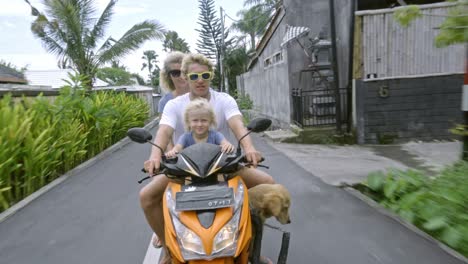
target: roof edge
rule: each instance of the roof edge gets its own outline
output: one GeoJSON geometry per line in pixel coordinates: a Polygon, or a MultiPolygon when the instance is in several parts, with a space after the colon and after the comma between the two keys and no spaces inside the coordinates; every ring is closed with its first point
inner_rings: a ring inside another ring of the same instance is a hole
{"type": "Polygon", "coordinates": [[[272,20],[264,34],[258,43],[256,47],[256,55],[252,58],[247,67],[247,69],[250,69],[258,60],[258,58],[262,53],[271,38],[282,20],[286,14],[285,9],[283,5],[279,6],[272,19],[272,20]]]}

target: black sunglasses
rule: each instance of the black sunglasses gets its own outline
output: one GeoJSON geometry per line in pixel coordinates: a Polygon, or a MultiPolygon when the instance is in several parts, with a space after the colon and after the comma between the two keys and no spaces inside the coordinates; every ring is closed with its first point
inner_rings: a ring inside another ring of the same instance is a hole
{"type": "Polygon", "coordinates": [[[171,76],[174,77],[180,77],[181,73],[181,70],[171,70],[167,73],[171,76]]]}

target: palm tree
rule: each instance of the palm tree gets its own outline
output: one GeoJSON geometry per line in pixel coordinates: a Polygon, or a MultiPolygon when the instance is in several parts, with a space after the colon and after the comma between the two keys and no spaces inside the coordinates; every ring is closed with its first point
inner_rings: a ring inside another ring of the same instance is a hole
{"type": "Polygon", "coordinates": [[[189,46],[184,39],[179,37],[177,32],[175,31],[168,31],[165,35],[165,39],[163,43],[163,51],[168,52],[176,51],[180,51],[184,53],[189,53],[190,51],[189,46]]]}
{"type": "Polygon", "coordinates": [[[257,6],[262,7],[266,9],[274,9],[283,2],[281,1],[283,0],[245,0],[244,2],[244,6],[257,6]]]}
{"type": "Polygon", "coordinates": [[[251,49],[255,49],[256,37],[259,37],[263,35],[266,29],[266,27],[270,19],[270,12],[264,12],[259,6],[254,6],[249,9],[240,11],[236,14],[241,18],[232,25],[233,28],[245,34],[249,35],[250,41],[251,49]]]}
{"type": "Polygon", "coordinates": [[[95,15],[96,9],[93,0],[41,0],[45,8],[45,13],[38,12],[38,9],[31,5],[28,0],[24,0],[31,6],[31,14],[37,18],[32,22],[31,29],[34,35],[40,39],[48,52],[56,55],[60,61],[68,61],[68,64],[80,74],[84,76],[86,88],[91,88],[93,84],[97,70],[105,64],[121,58],[140,47],[146,40],[155,39],[162,39],[164,36],[164,29],[158,22],[147,20],[137,24],[130,28],[120,39],[115,39],[110,36],[104,40],[105,29],[109,25],[113,12],[113,8],[118,0],[111,0],[98,19],[95,15]],[[103,43],[99,47],[98,43],[103,43]]]}
{"type": "Polygon", "coordinates": [[[156,75],[159,75],[159,71],[160,71],[158,64],[157,66],[158,61],[158,59],[157,61],[158,56],[154,50],[147,50],[143,52],[142,60],[146,61],[142,64],[142,71],[146,68],[148,68],[149,74],[149,83],[151,84],[156,75]],[[155,69],[153,72],[153,67],[155,67],[155,69]]]}
{"type": "Polygon", "coordinates": [[[236,45],[236,46],[229,48],[226,53],[225,64],[225,72],[228,78],[229,91],[232,95],[236,94],[237,88],[236,76],[240,75],[247,71],[247,65],[249,61],[249,56],[246,49],[245,45],[236,45]]]}

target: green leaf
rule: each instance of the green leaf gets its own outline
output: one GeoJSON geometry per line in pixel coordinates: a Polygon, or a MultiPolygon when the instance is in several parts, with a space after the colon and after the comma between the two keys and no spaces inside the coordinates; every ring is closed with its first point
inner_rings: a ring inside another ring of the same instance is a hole
{"type": "Polygon", "coordinates": [[[409,222],[414,223],[415,215],[412,211],[403,210],[399,212],[399,215],[405,220],[409,222]]]}
{"type": "Polygon", "coordinates": [[[447,220],[445,216],[438,216],[440,217],[435,217],[426,222],[423,226],[426,230],[432,231],[441,229],[442,228],[447,226],[447,220]]]}
{"type": "Polygon", "coordinates": [[[369,188],[374,191],[377,192],[381,191],[384,185],[385,179],[385,177],[382,172],[380,172],[370,173],[367,179],[367,183],[369,188]]]}
{"type": "Polygon", "coordinates": [[[391,200],[393,200],[395,197],[395,192],[397,189],[399,184],[398,182],[393,180],[386,184],[384,188],[384,193],[385,197],[391,200]]]}
{"type": "Polygon", "coordinates": [[[455,248],[458,246],[461,241],[462,237],[461,233],[456,229],[451,227],[447,227],[442,234],[441,239],[444,242],[448,245],[455,248]]]}
{"type": "Polygon", "coordinates": [[[408,5],[408,6],[401,8],[397,9],[394,14],[394,19],[401,24],[401,25],[405,27],[409,26],[410,23],[418,17],[422,16],[421,15],[419,6],[415,5],[408,5]]]}

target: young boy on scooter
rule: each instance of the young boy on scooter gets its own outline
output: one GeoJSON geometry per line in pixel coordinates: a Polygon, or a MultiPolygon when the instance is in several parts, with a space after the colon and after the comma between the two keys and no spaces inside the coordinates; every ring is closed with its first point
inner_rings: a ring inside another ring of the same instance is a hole
{"type": "Polygon", "coordinates": [[[214,130],[216,126],[216,117],[213,109],[207,100],[203,98],[199,98],[190,102],[187,106],[184,113],[185,128],[188,131],[182,135],[179,140],[171,150],[166,153],[166,156],[170,158],[175,156],[183,149],[194,144],[203,142],[220,145],[222,152],[228,153],[234,151],[234,146],[227,140],[225,138],[222,133],[214,130]]]}

